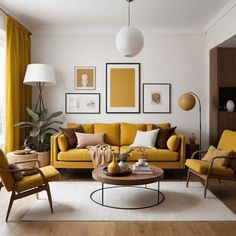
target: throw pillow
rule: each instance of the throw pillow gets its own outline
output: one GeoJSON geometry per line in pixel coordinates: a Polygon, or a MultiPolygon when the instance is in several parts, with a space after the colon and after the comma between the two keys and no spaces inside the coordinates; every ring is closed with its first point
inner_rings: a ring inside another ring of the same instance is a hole
{"type": "MultiPolygon", "coordinates": [[[[232,154],[232,150],[228,151],[222,150],[220,150],[211,145],[208,150],[204,157],[201,159],[205,161],[211,162],[214,157],[219,156],[230,156],[232,154]]],[[[221,158],[218,159],[214,161],[214,166],[219,167],[224,167],[228,165],[229,163],[229,159],[221,158]]]]}
{"type": "MultiPolygon", "coordinates": [[[[13,177],[15,181],[19,181],[23,179],[23,175],[22,172],[18,171],[19,172],[11,172],[12,176],[13,177]]],[[[19,170],[20,168],[15,164],[10,164],[9,163],[8,168],[12,170],[17,170],[15,169],[19,170]]]]}
{"type": "Polygon", "coordinates": [[[172,135],[167,141],[167,146],[170,151],[177,151],[179,147],[180,143],[180,137],[176,135],[172,135]]]}
{"type": "MultiPolygon", "coordinates": [[[[156,141],[156,148],[165,149],[167,149],[167,141],[172,134],[176,128],[177,127],[172,127],[170,128],[165,128],[167,129],[160,128],[159,133],[158,131],[158,135],[156,141]]],[[[160,127],[158,127],[154,125],[153,124],[153,129],[159,128],[160,127]]]]}
{"type": "Polygon", "coordinates": [[[75,132],[75,134],[77,138],[77,148],[83,148],[87,146],[94,146],[99,144],[101,145],[105,144],[104,139],[104,133],[98,134],[88,134],[75,132]]]}
{"type": "Polygon", "coordinates": [[[160,129],[154,129],[156,130],[146,131],[140,131],[138,130],[136,134],[134,142],[129,146],[132,147],[138,147],[151,148],[155,147],[155,144],[156,140],[159,130],[160,129]]]}
{"type": "Polygon", "coordinates": [[[69,145],[67,140],[65,136],[62,134],[58,137],[58,146],[61,151],[66,151],[67,150],[69,145]]]}
{"type": "Polygon", "coordinates": [[[76,147],[77,143],[77,139],[75,133],[76,132],[84,133],[83,128],[79,125],[78,127],[72,128],[61,128],[60,126],[60,128],[62,132],[66,138],[68,142],[68,147],[69,149],[74,148],[76,147]]]}

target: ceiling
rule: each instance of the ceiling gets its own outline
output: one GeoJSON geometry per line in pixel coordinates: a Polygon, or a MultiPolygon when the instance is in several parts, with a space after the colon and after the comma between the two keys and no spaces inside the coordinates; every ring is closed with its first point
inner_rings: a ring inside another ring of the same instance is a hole
{"type": "MultiPolygon", "coordinates": [[[[73,26],[84,27],[82,26],[103,27],[122,26],[127,24],[127,2],[124,0],[42,0],[38,1],[20,0],[1,0],[1,6],[12,14],[28,27],[33,28],[41,26],[47,26],[51,27],[60,26],[73,26]]],[[[136,0],[131,3],[131,23],[136,26],[153,27],[199,27],[203,28],[229,0],[136,0]]]]}

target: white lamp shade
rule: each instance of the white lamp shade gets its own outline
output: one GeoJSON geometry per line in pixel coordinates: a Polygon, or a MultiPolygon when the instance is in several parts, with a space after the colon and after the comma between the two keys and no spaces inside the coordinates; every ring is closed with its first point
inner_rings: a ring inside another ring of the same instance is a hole
{"type": "Polygon", "coordinates": [[[123,27],[118,33],[116,37],[116,45],[117,49],[123,56],[128,57],[133,57],[137,55],[142,49],[144,44],[144,38],[140,30],[136,28],[132,27],[123,27]]]}
{"type": "Polygon", "coordinates": [[[47,86],[48,85],[52,85],[56,84],[56,82],[53,69],[52,66],[45,64],[28,64],[23,83],[29,85],[34,86],[35,84],[40,82],[47,86]]]}

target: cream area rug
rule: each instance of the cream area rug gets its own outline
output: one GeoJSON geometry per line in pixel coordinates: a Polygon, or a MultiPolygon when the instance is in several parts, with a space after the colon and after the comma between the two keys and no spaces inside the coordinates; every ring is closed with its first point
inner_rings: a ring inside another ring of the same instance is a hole
{"type": "MultiPolygon", "coordinates": [[[[232,212],[217,198],[209,191],[207,193],[207,198],[203,199],[203,185],[198,182],[191,182],[188,188],[185,187],[185,182],[166,182],[164,181],[160,183],[161,191],[165,196],[165,200],[159,205],[150,208],[135,210],[126,210],[114,209],[101,206],[93,202],[90,198],[90,193],[101,187],[101,183],[90,181],[85,182],[60,182],[50,183],[54,209],[54,213],[51,215],[47,197],[45,192],[40,193],[39,198],[28,212],[22,219],[24,221],[236,221],[236,215],[232,212]]],[[[152,205],[157,199],[157,193],[152,191],[128,187],[122,187],[105,190],[104,197],[105,204],[126,207],[139,207],[143,205],[152,205]]],[[[101,201],[101,192],[95,192],[94,197],[97,201],[101,201]]],[[[157,183],[148,185],[148,187],[157,188],[157,183]]]]}

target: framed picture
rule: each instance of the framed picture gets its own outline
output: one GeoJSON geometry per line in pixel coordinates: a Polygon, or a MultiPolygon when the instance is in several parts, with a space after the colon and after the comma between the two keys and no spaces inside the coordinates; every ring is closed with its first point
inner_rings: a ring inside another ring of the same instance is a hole
{"type": "Polygon", "coordinates": [[[106,113],[140,113],[140,63],[107,63],[106,66],[106,113]]]}
{"type": "Polygon", "coordinates": [[[100,94],[98,93],[66,93],[65,96],[65,113],[68,114],[99,114],[100,112],[100,94]]]}
{"type": "Polygon", "coordinates": [[[171,113],[171,84],[167,83],[144,83],[143,86],[143,113],[171,113]]]}
{"type": "Polygon", "coordinates": [[[95,73],[95,67],[84,67],[78,66],[74,68],[75,78],[75,89],[86,90],[92,90],[96,88],[95,73]]]}

